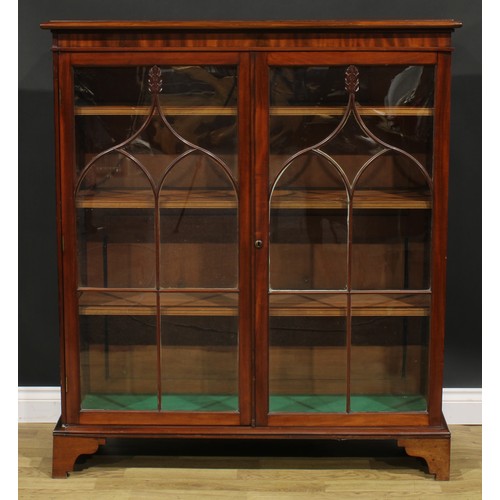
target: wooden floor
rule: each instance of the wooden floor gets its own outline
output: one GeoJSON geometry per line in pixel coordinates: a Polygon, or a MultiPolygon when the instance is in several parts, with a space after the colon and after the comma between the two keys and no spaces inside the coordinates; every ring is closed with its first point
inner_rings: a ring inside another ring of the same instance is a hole
{"type": "Polygon", "coordinates": [[[181,500],[186,499],[236,499],[240,500],[325,499],[427,499],[441,498],[473,500],[481,498],[481,426],[451,426],[452,442],[451,480],[447,482],[436,481],[428,474],[424,461],[406,456],[393,442],[341,442],[315,441],[311,442],[189,441],[140,441],[134,440],[109,442],[96,456],[79,458],[75,471],[66,479],[51,479],[52,424],[19,424],[19,499],[47,498],[84,499],[133,499],[152,498],[181,500]]]}

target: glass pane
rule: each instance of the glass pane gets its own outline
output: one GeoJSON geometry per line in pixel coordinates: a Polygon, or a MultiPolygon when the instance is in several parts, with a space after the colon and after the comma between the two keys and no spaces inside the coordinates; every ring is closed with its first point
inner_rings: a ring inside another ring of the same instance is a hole
{"type": "Polygon", "coordinates": [[[351,412],[425,411],[427,407],[426,397],[427,391],[430,295],[381,295],[362,294],[353,296],[352,340],[351,355],[351,412]]]}
{"type": "Polygon", "coordinates": [[[87,170],[76,196],[79,275],[79,286],[100,287],[129,287],[150,288],[155,286],[154,194],[144,172],[136,165],[120,154],[104,156],[87,170]]]}
{"type": "MultiPolygon", "coordinates": [[[[348,100],[345,88],[345,71],[348,66],[295,67],[272,67],[270,78],[270,163],[271,179],[291,155],[306,148],[310,148],[324,140],[336,129],[345,111],[348,100]]],[[[400,148],[417,157],[428,171],[432,173],[432,150],[434,91],[434,66],[379,65],[375,66],[358,66],[360,83],[356,97],[359,113],[371,133],[392,146],[400,148]]],[[[338,162],[351,180],[361,165],[380,149],[380,145],[373,141],[351,117],[337,136],[321,147],[338,162]]]]}
{"type": "Polygon", "coordinates": [[[182,159],[167,175],[160,195],[161,219],[161,286],[167,288],[236,288],[238,281],[238,232],[237,197],[230,179],[222,166],[205,155],[191,154],[182,159]]]}
{"type": "MultiPolygon", "coordinates": [[[[415,110],[413,115],[409,114],[404,114],[396,115],[388,113],[385,117],[375,115],[363,115],[363,120],[368,129],[379,139],[392,146],[400,149],[408,153],[422,164],[428,173],[432,176],[433,168],[433,157],[434,109],[432,107],[419,110],[415,110]]],[[[365,162],[370,158],[366,157],[365,162]]],[[[405,112],[402,109],[400,113],[405,112]]],[[[413,112],[410,109],[408,113],[413,112]]]]}
{"type": "Polygon", "coordinates": [[[367,161],[375,155],[380,153],[384,149],[382,145],[378,143],[363,130],[354,115],[350,114],[340,131],[330,140],[320,146],[320,149],[338,162],[352,185],[356,175],[367,161]]]}
{"type": "Polygon", "coordinates": [[[143,67],[111,68],[87,67],[74,67],[75,130],[76,136],[77,169],[79,173],[83,168],[95,155],[120,143],[133,135],[145,123],[147,116],[145,109],[150,106],[150,96],[147,90],[147,70],[143,67]]]}
{"type": "MultiPolygon", "coordinates": [[[[237,66],[183,66],[158,67],[161,90],[153,90],[151,66],[105,67],[74,67],[76,164],[79,283],[80,287],[111,288],[238,288],[237,109],[237,66]]],[[[238,318],[237,295],[161,294],[161,314],[157,310],[157,293],[85,293],[80,296],[83,408],[159,410],[163,410],[238,411],[238,318]]]]}
{"type": "Polygon", "coordinates": [[[162,411],[238,411],[238,294],[190,294],[162,293],[161,297],[162,359],[162,411]]]}
{"type": "Polygon", "coordinates": [[[347,285],[347,196],[344,183],[334,165],[317,155],[309,154],[298,157],[283,171],[272,193],[270,223],[270,288],[275,290],[282,289],[304,290],[345,289],[347,285]]]}
{"type": "Polygon", "coordinates": [[[119,410],[158,410],[157,379],[157,354],[156,337],[155,294],[112,293],[82,293],[79,298],[80,326],[81,409],[119,410]]]}
{"type": "MultiPolygon", "coordinates": [[[[183,139],[197,146],[208,150],[224,160],[237,177],[236,153],[237,149],[237,70],[235,66],[161,66],[162,89],[159,97],[161,107],[170,127],[183,139]]],[[[78,172],[95,155],[108,148],[114,147],[133,136],[145,123],[151,111],[152,100],[148,84],[150,66],[131,66],[127,67],[74,67],[76,143],[78,172]]],[[[155,175],[155,171],[167,165],[187,147],[156,114],[147,128],[127,144],[127,150],[135,155],[155,175]]]]}
{"type": "Polygon", "coordinates": [[[345,295],[311,294],[270,294],[269,389],[269,412],[346,412],[346,313],[347,299],[345,295]]]}
{"type": "MultiPolygon", "coordinates": [[[[397,151],[387,151],[371,161],[361,173],[355,185],[355,191],[363,191],[371,189],[376,189],[384,192],[389,191],[402,194],[400,196],[413,194],[416,198],[420,195],[421,206],[413,204],[406,207],[409,208],[430,208],[430,200],[429,183],[424,173],[417,162],[411,156],[407,156],[397,151]]],[[[405,198],[401,198],[402,204],[405,198]]],[[[356,201],[354,205],[356,208],[356,201]]]]}
{"type": "Polygon", "coordinates": [[[354,210],[352,258],[352,289],[385,289],[389,290],[410,289],[428,289],[430,285],[430,235],[431,215],[429,210],[354,210]]]}
{"type": "Polygon", "coordinates": [[[352,288],[357,289],[426,289],[430,287],[431,229],[431,193],[423,172],[413,160],[399,153],[382,154],[362,172],[356,185],[353,196],[353,205],[352,288]]]}
{"type": "Polygon", "coordinates": [[[418,411],[425,410],[430,295],[357,294],[355,290],[427,290],[430,286],[432,150],[434,103],[434,67],[395,65],[359,66],[359,88],[355,94],[355,106],[350,107],[344,66],[270,67],[270,127],[269,182],[271,193],[270,231],[270,290],[304,290],[305,294],[270,293],[270,411],[346,411],[345,391],[346,330],[351,331],[349,404],[351,411],[418,411]],[[351,321],[347,317],[348,295],[307,294],[307,290],[352,290],[351,321]],[[308,409],[298,410],[299,403],[308,406],[311,394],[318,396],[340,394],[334,407],[314,398],[308,409]],[[287,393],[301,397],[292,403],[285,398],[287,393]],[[275,396],[283,397],[281,410],[275,396]],[[348,214],[349,201],[352,209],[352,219],[348,214]],[[346,302],[338,307],[339,296],[346,302]],[[353,245],[347,245],[349,234],[353,245]]]}

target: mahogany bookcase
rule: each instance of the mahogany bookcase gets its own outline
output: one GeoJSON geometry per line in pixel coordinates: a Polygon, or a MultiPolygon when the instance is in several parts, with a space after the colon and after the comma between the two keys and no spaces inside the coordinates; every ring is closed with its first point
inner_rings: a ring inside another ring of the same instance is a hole
{"type": "Polygon", "coordinates": [[[395,440],[410,455],[423,457],[437,479],[449,479],[450,434],[442,414],[442,391],[449,142],[451,33],[461,24],[451,20],[391,21],[190,22],[52,21],[41,25],[53,33],[61,344],[62,415],[54,431],[53,477],[66,477],[79,455],[93,453],[110,438],[268,438],[395,440]]]}

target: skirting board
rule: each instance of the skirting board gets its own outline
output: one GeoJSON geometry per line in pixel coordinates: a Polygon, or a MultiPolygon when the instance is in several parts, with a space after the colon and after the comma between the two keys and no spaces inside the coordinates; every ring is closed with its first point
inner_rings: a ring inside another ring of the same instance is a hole
{"type": "MultiPolygon", "coordinates": [[[[60,387],[18,387],[18,421],[28,423],[56,423],[60,415],[60,387]]],[[[482,424],[482,388],[469,389],[451,388],[444,388],[443,393],[443,412],[448,424],[477,425],[482,424]]]]}

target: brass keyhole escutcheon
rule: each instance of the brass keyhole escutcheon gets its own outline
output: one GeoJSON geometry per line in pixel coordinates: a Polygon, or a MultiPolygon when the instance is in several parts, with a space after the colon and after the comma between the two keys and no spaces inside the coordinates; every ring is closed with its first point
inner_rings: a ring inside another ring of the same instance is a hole
{"type": "Polygon", "coordinates": [[[254,244],[255,246],[255,248],[260,249],[263,247],[263,241],[259,239],[257,240],[256,240],[254,244]]]}

